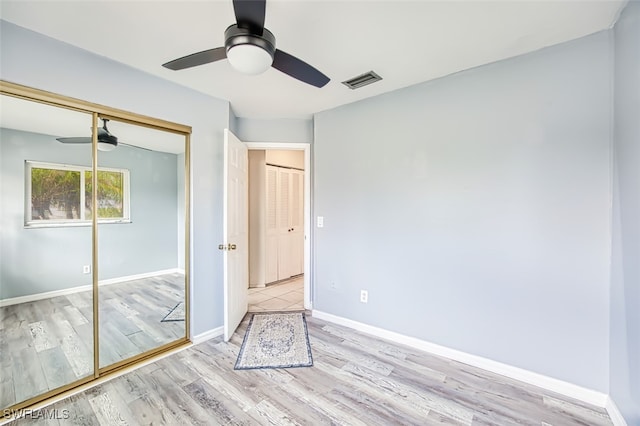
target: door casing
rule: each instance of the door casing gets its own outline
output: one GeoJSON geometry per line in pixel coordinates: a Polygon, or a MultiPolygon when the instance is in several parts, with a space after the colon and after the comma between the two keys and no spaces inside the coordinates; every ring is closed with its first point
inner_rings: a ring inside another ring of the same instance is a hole
{"type": "Polygon", "coordinates": [[[311,250],[313,238],[312,229],[311,202],[312,198],[311,187],[311,143],[290,143],[268,142],[244,142],[249,150],[289,150],[304,151],[304,162],[305,166],[304,181],[304,284],[304,309],[312,310],[312,284],[311,279],[312,275],[311,262],[311,250]]]}

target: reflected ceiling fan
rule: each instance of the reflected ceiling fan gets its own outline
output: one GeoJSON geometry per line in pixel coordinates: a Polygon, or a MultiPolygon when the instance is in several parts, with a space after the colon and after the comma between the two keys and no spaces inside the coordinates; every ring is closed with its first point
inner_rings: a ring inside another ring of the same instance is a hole
{"type": "Polygon", "coordinates": [[[264,27],[266,4],[266,0],[233,0],[233,4],[237,23],[230,26],[225,30],[225,46],[203,51],[182,57],[163,64],[163,67],[173,70],[180,70],[221,60],[227,58],[234,69],[242,73],[252,75],[260,74],[272,66],[282,72],[303,82],[319,88],[325,86],[330,80],[327,76],[303,61],[281,50],[276,48],[275,36],[264,27]]]}
{"type": "MultiPolygon", "coordinates": [[[[109,120],[105,118],[100,118],[103,122],[103,126],[98,128],[97,136],[98,150],[103,151],[113,151],[119,144],[147,150],[150,151],[149,149],[127,144],[122,142],[118,143],[118,138],[110,132],[107,127],[107,123],[109,120]]],[[[91,135],[86,137],[66,137],[56,138],[59,142],[67,144],[92,144],[92,139],[91,135]]]]}

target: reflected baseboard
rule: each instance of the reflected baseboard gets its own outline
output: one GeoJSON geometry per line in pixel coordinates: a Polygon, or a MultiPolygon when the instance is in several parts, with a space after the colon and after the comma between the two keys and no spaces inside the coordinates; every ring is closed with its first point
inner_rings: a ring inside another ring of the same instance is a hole
{"type": "MultiPolygon", "coordinates": [[[[92,290],[92,285],[83,285],[65,289],[22,296],[0,300],[0,307],[3,307],[17,304],[31,302],[39,300],[72,294],[92,290]]],[[[98,284],[99,286],[115,284],[134,280],[148,278],[161,275],[176,273],[184,275],[185,269],[173,268],[169,269],[120,277],[104,280],[100,280],[98,284]]]]}

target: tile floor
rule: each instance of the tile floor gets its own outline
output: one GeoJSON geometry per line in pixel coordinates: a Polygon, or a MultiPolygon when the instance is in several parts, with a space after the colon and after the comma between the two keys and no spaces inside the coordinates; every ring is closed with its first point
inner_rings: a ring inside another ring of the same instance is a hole
{"type": "Polygon", "coordinates": [[[301,276],[280,283],[261,288],[250,288],[248,297],[249,305],[249,312],[278,311],[304,310],[303,302],[304,296],[304,278],[301,276]]]}

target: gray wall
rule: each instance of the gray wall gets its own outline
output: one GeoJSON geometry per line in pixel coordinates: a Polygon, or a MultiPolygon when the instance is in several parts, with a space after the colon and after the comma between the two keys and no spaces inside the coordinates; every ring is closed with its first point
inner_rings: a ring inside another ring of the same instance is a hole
{"type": "Polygon", "coordinates": [[[245,142],[281,142],[304,143],[312,143],[314,138],[313,133],[313,119],[252,119],[239,117],[236,121],[236,135],[241,140],[245,142]]]}
{"type": "Polygon", "coordinates": [[[324,228],[315,230],[315,309],[533,371],[603,392],[608,392],[610,175],[611,83],[610,32],[603,32],[585,38],[317,114],[315,118],[314,162],[315,172],[314,214],[324,216],[324,228]],[[359,303],[359,289],[369,290],[369,304],[359,303]]]}
{"type": "Polygon", "coordinates": [[[629,425],[640,425],[640,119],[640,2],[631,1],[625,9],[615,27],[615,99],[613,209],[613,231],[611,297],[611,314],[610,393],[629,425]]]}
{"type": "Polygon", "coordinates": [[[223,129],[229,126],[229,102],[211,97],[39,34],[2,20],[0,27],[0,78],[9,81],[89,101],[192,126],[191,150],[192,200],[191,225],[194,232],[192,236],[192,334],[196,335],[222,325],[223,319],[222,255],[217,249],[217,244],[222,241],[222,183],[223,129]]]}
{"type": "MultiPolygon", "coordinates": [[[[3,256],[0,260],[0,299],[65,289],[91,283],[91,276],[82,273],[82,266],[92,264],[91,235],[90,227],[25,228],[25,160],[91,167],[91,147],[76,145],[61,145],[51,136],[0,128],[0,156],[2,192],[0,198],[0,224],[3,230],[2,245],[3,256]]],[[[177,267],[177,211],[176,155],[148,151],[120,145],[117,150],[100,154],[100,166],[127,169],[130,173],[130,223],[100,225],[100,279],[107,279],[168,269],[177,267]]]]}

